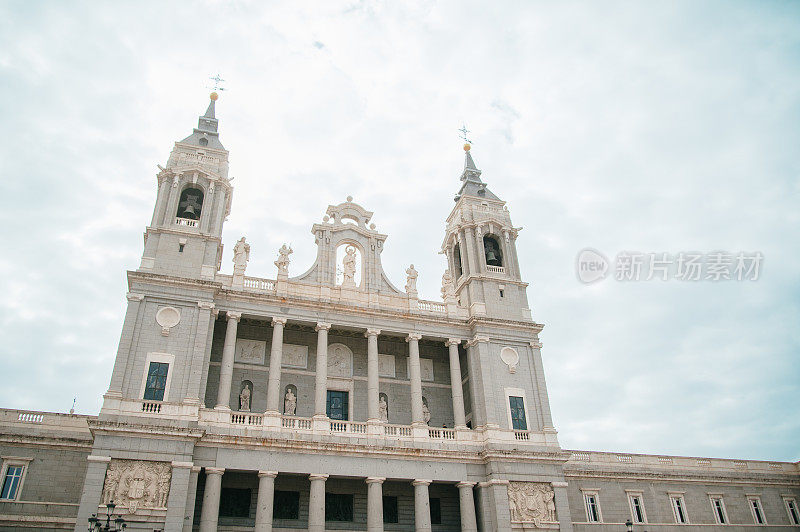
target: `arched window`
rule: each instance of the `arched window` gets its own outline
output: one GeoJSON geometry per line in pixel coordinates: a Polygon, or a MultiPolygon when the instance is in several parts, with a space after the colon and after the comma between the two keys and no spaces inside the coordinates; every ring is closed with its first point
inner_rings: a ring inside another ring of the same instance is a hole
{"type": "Polygon", "coordinates": [[[178,207],[177,216],[179,218],[194,220],[199,220],[201,213],[203,201],[203,192],[199,188],[189,187],[184,190],[181,194],[178,207]]]}
{"type": "Polygon", "coordinates": [[[492,266],[503,267],[503,262],[500,247],[496,238],[491,235],[485,235],[483,238],[486,264],[492,266]]]}
{"type": "Polygon", "coordinates": [[[460,248],[459,244],[456,243],[453,250],[453,256],[456,278],[460,278],[463,274],[462,263],[460,248]]]}

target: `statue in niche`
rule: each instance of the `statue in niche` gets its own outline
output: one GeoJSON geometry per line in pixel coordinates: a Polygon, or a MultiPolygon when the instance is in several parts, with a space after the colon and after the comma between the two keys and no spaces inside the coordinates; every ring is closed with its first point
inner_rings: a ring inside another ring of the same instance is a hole
{"type": "Polygon", "coordinates": [[[279,251],[279,258],[273,263],[277,266],[279,275],[282,274],[288,275],[288,267],[290,263],[289,255],[293,253],[292,247],[283,244],[279,251]]]}
{"type": "Polygon", "coordinates": [[[422,409],[423,417],[425,424],[429,423],[431,419],[431,414],[427,401],[423,401],[422,409]]]}
{"type": "Polygon", "coordinates": [[[291,388],[288,388],[285,395],[284,412],[285,415],[293,416],[297,414],[296,413],[297,399],[291,388]]]}
{"type": "Polygon", "coordinates": [[[236,244],[234,247],[234,255],[233,259],[234,267],[234,273],[236,274],[237,270],[243,275],[249,260],[250,246],[245,240],[243,236],[236,244]]]}
{"type": "Polygon", "coordinates": [[[417,296],[417,289],[416,285],[417,281],[418,273],[413,264],[406,270],[407,277],[407,281],[405,289],[408,294],[412,296],[417,296]]]}
{"type": "Polygon", "coordinates": [[[354,246],[348,245],[346,249],[344,258],[343,259],[343,280],[342,287],[355,287],[356,257],[356,250],[354,246]]]}
{"type": "Polygon", "coordinates": [[[445,271],[442,277],[442,283],[441,292],[442,298],[445,302],[449,302],[454,300],[455,296],[455,289],[452,276],[449,270],[445,270],[445,271]]]}
{"type": "Polygon", "coordinates": [[[382,394],[379,399],[379,417],[382,422],[387,423],[388,421],[388,405],[385,397],[382,394]]]}
{"type": "Polygon", "coordinates": [[[240,411],[250,411],[251,392],[248,384],[245,384],[240,394],[239,399],[240,407],[240,411]]]}

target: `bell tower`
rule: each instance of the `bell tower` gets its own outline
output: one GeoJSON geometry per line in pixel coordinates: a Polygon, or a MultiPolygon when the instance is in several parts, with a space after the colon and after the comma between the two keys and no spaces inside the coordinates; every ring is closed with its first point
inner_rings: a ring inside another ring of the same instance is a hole
{"type": "Polygon", "coordinates": [[[460,179],[462,184],[454,199],[456,204],[447,219],[446,235],[441,250],[447,257],[450,273],[455,281],[456,295],[461,306],[466,307],[472,316],[483,316],[515,320],[531,320],[531,313],[527,300],[526,290],[527,284],[521,280],[516,249],[517,234],[521,229],[513,226],[506,203],[490,191],[481,178],[481,170],[477,169],[470,152],[471,147],[469,143],[464,145],[465,163],[460,179]]]}
{"type": "Polygon", "coordinates": [[[199,118],[198,125],[188,137],[176,142],[165,167],[159,166],[157,196],[152,220],[144,235],[144,250],[139,271],[194,278],[213,279],[221,264],[222,248],[221,238],[224,220],[230,212],[233,188],[228,177],[228,152],[219,141],[218,122],[215,116],[215,104],[218,97],[217,92],[211,92],[209,105],[204,115],[199,118]]]}

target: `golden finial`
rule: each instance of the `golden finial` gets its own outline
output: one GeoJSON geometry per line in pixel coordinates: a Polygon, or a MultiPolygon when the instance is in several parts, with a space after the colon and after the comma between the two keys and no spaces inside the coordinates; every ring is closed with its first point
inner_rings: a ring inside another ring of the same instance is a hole
{"type": "Polygon", "coordinates": [[[469,143],[465,143],[463,146],[464,151],[467,152],[471,149],[471,145],[469,143]]]}
{"type": "Polygon", "coordinates": [[[216,101],[219,97],[218,93],[216,92],[211,92],[209,97],[212,101],[216,101]]]}

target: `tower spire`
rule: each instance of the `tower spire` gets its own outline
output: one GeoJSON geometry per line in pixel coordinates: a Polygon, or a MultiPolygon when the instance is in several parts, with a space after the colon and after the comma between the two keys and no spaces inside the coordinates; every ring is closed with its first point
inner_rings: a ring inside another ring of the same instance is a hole
{"type": "Polygon", "coordinates": [[[465,159],[464,168],[461,174],[460,179],[462,183],[461,187],[454,199],[458,201],[463,195],[499,200],[499,198],[489,191],[486,184],[480,178],[482,172],[476,166],[471,154],[471,145],[468,141],[463,147],[465,154],[465,159]]]}
{"type": "Polygon", "coordinates": [[[219,122],[215,115],[215,104],[219,96],[217,92],[212,92],[209,97],[210,101],[205,114],[199,117],[197,128],[193,128],[193,133],[179,142],[197,146],[223,150],[225,149],[219,140],[218,126],[219,122]]]}

